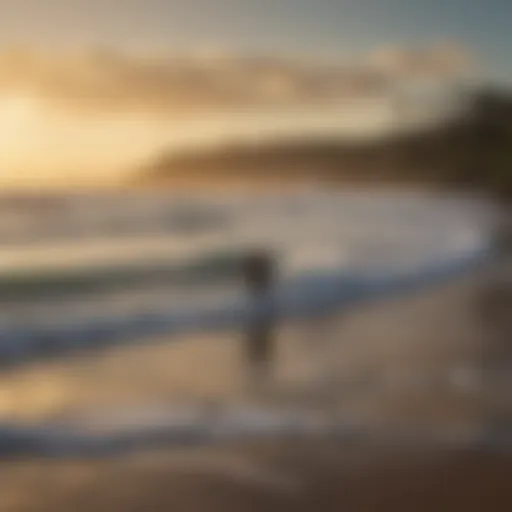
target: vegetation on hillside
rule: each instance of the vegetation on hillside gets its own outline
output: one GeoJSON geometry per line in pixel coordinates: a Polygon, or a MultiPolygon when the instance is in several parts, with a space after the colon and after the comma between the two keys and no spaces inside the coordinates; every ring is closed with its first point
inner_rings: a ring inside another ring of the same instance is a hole
{"type": "Polygon", "coordinates": [[[436,185],[474,189],[491,193],[502,198],[512,198],[512,96],[498,91],[482,91],[475,95],[462,116],[446,125],[429,131],[423,131],[362,144],[347,144],[334,139],[318,141],[267,144],[263,146],[255,144],[227,146],[206,152],[194,152],[178,154],[163,154],[144,171],[143,182],[171,182],[175,177],[204,178],[238,178],[263,179],[280,177],[285,179],[320,178],[341,181],[349,180],[386,182],[390,181],[419,182],[436,185]]]}

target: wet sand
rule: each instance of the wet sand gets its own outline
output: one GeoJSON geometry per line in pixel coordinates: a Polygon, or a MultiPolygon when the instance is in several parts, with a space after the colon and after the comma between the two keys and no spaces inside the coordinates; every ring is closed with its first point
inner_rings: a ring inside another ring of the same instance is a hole
{"type": "Polygon", "coordinates": [[[39,365],[0,376],[0,406],[4,415],[27,421],[71,416],[85,408],[93,411],[147,404],[169,407],[174,404],[218,400],[227,403],[250,402],[327,409],[364,422],[375,431],[398,428],[457,433],[460,442],[452,446],[413,442],[390,442],[377,435],[345,440],[271,441],[142,453],[101,461],[35,461],[3,462],[0,466],[0,511],[161,511],[245,510],[450,511],[512,511],[512,451],[492,450],[481,441],[495,432],[496,424],[506,422],[509,412],[506,394],[500,404],[493,403],[478,377],[483,356],[492,342],[475,309],[476,299],[489,274],[485,271],[418,296],[386,303],[314,323],[306,322],[282,327],[275,383],[260,394],[248,389],[238,345],[239,333],[189,336],[178,343],[119,349],[104,354],[39,365]]]}
{"type": "Polygon", "coordinates": [[[509,511],[512,503],[510,480],[512,457],[495,453],[425,451],[422,447],[408,449],[356,444],[340,447],[331,443],[291,444],[234,446],[210,450],[177,451],[100,462],[46,463],[35,462],[1,467],[2,477],[0,484],[2,511],[59,512],[79,511],[116,512],[124,511],[137,512],[173,510],[178,512],[209,511],[271,511],[275,510],[306,511],[316,510],[381,511],[509,511]]]}

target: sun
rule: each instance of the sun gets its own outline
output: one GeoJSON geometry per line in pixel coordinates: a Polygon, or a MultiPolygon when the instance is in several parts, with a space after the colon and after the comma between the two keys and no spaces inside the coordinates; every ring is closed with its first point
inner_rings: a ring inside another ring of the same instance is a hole
{"type": "Polygon", "coordinates": [[[35,136],[36,132],[47,133],[40,129],[38,122],[40,115],[40,107],[36,99],[27,94],[17,93],[5,93],[0,93],[0,188],[15,182],[20,179],[20,173],[34,160],[33,149],[37,141],[35,136]]]}
{"type": "MultiPolygon", "coordinates": [[[[32,120],[38,109],[37,102],[32,96],[18,93],[19,94],[14,94],[5,94],[0,96],[0,128],[1,132],[15,130],[23,127],[32,120]]],[[[6,135],[2,132],[2,136],[6,135]]]]}

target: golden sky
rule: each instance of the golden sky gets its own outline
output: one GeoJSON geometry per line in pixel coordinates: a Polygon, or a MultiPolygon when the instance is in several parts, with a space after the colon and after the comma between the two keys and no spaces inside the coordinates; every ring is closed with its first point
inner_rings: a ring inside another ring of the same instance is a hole
{"type": "Polygon", "coordinates": [[[358,110],[351,107],[363,101],[391,101],[396,91],[405,84],[421,82],[436,90],[447,90],[469,70],[471,59],[468,51],[456,44],[438,43],[417,49],[397,46],[380,46],[355,59],[322,59],[294,55],[282,56],[216,51],[103,50],[82,48],[59,49],[30,45],[7,47],[0,51],[0,186],[33,186],[114,183],[125,178],[160,152],[170,148],[208,145],[234,139],[285,137],[327,134],[349,135],[374,132],[388,127],[380,110],[358,110]]]}

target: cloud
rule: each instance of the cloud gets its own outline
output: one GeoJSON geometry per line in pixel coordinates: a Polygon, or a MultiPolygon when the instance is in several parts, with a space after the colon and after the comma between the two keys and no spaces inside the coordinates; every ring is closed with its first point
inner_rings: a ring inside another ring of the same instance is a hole
{"type": "Polygon", "coordinates": [[[471,57],[465,49],[453,44],[440,44],[421,49],[400,48],[380,48],[355,62],[318,62],[282,57],[239,55],[226,52],[218,52],[146,55],[125,53],[102,49],[65,53],[44,51],[33,48],[11,48],[0,52],[0,90],[19,90],[39,96],[55,104],[71,108],[105,110],[126,109],[150,111],[165,114],[182,114],[248,106],[297,104],[332,99],[340,100],[348,96],[382,92],[394,82],[420,76],[427,76],[442,79],[463,75],[469,67],[471,57]]]}
{"type": "Polygon", "coordinates": [[[420,48],[392,47],[383,47],[378,49],[371,55],[369,60],[377,70],[385,74],[396,77],[410,78],[419,77],[444,79],[456,78],[467,74],[474,65],[474,58],[468,50],[461,46],[454,43],[437,43],[428,47],[420,48]]]}

